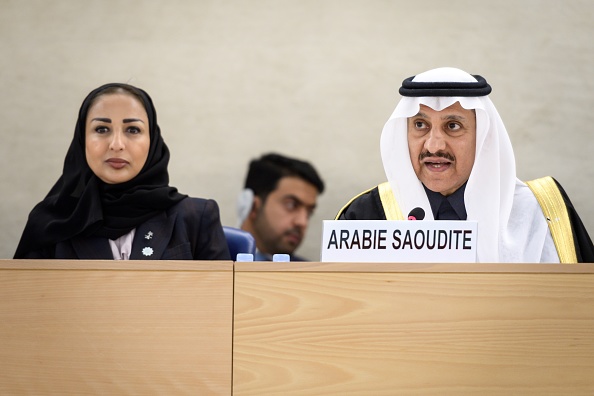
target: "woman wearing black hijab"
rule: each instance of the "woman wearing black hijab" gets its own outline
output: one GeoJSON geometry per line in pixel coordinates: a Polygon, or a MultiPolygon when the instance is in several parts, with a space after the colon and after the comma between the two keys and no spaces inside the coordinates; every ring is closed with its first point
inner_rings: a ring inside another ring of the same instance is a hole
{"type": "Polygon", "coordinates": [[[42,202],[36,205],[30,214],[14,258],[49,259],[116,259],[229,260],[230,256],[220,221],[218,206],[215,201],[188,197],[179,193],[176,188],[170,186],[168,173],[169,151],[162,138],[151,98],[145,91],[127,84],[110,83],[93,90],[85,99],[80,109],[73,139],[66,156],[62,175],[42,202]]]}

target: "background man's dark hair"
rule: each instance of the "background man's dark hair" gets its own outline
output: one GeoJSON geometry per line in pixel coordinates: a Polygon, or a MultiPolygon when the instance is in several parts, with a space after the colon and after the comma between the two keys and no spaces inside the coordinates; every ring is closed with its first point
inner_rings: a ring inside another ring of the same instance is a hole
{"type": "Polygon", "coordinates": [[[249,168],[244,187],[253,190],[255,196],[260,197],[264,202],[268,194],[277,188],[278,182],[282,177],[292,176],[300,178],[315,186],[319,194],[323,193],[324,189],[324,183],[312,165],[308,162],[274,153],[264,154],[260,159],[255,159],[250,162],[249,168]]]}

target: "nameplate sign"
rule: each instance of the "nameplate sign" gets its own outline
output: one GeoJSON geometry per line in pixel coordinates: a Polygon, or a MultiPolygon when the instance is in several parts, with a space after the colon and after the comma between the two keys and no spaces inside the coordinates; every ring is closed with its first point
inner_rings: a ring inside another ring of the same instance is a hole
{"type": "Polygon", "coordinates": [[[323,220],[323,236],[321,258],[321,262],[380,262],[427,263],[476,262],[477,252],[477,221],[398,221],[376,220],[323,220]]]}

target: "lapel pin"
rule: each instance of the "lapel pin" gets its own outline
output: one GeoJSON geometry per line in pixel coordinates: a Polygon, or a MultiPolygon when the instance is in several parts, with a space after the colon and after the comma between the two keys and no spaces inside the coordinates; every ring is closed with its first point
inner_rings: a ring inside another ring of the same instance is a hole
{"type": "Polygon", "coordinates": [[[153,249],[150,247],[144,247],[142,251],[143,255],[149,257],[147,256],[151,256],[153,253],[153,249]]]}
{"type": "Polygon", "coordinates": [[[153,233],[154,232],[150,231],[145,235],[145,239],[150,240],[152,238],[153,234],[153,233]]]}

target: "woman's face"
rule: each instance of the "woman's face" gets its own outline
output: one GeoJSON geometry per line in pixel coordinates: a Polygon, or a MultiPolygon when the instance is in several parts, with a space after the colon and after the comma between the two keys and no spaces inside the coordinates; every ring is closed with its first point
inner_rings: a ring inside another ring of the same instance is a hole
{"type": "Polygon", "coordinates": [[[107,184],[116,184],[126,182],[138,175],[147,160],[150,144],[149,126],[147,113],[140,101],[132,95],[123,93],[113,93],[99,96],[88,110],[85,132],[85,145],[87,162],[94,174],[107,184]]]}

